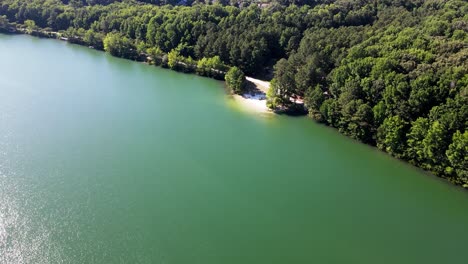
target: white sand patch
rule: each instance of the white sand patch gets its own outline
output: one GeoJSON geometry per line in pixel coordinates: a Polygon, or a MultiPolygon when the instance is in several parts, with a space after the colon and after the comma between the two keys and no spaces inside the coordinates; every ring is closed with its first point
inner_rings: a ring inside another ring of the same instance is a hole
{"type": "Polygon", "coordinates": [[[263,92],[266,93],[270,87],[270,82],[266,81],[264,81],[250,77],[246,77],[246,80],[255,84],[256,87],[263,92]]]}
{"type": "Polygon", "coordinates": [[[243,95],[233,95],[234,100],[244,109],[245,109],[249,111],[260,113],[271,113],[270,109],[266,106],[266,99],[261,94],[255,95],[245,94],[243,95]]]}
{"type": "Polygon", "coordinates": [[[234,99],[235,105],[241,108],[250,112],[259,113],[273,113],[266,105],[266,94],[270,86],[270,82],[260,80],[250,77],[246,77],[247,82],[251,84],[248,86],[247,91],[240,95],[235,94],[231,97],[234,99]]]}

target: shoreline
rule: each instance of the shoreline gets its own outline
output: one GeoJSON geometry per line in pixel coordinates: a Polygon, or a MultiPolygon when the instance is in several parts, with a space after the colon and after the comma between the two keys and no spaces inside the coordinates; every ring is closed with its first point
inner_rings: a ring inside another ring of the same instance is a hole
{"type": "MultiPolygon", "coordinates": [[[[249,89],[249,85],[252,90],[247,89],[247,91],[240,95],[238,94],[229,94],[233,96],[228,99],[244,110],[252,113],[263,114],[279,114],[266,106],[266,98],[261,97],[269,88],[270,82],[260,80],[250,77],[246,77],[246,81],[249,89]]],[[[380,151],[404,163],[419,169],[445,181],[463,189],[468,190],[468,184],[461,184],[448,177],[440,176],[433,173],[432,171],[423,169],[422,167],[411,164],[408,160],[392,156],[388,152],[378,149],[380,151]]],[[[33,37],[53,39],[68,43],[90,48],[100,51],[103,51],[91,47],[70,41],[70,39],[61,39],[53,37],[30,34],[20,31],[13,32],[0,32],[0,34],[10,35],[8,34],[19,35],[28,35],[33,37]]],[[[375,148],[376,146],[357,141],[358,143],[370,146],[375,148]]],[[[336,127],[325,125],[326,126],[338,131],[336,127]]],[[[130,60],[132,60],[128,58],[113,56],[115,57],[130,60]]],[[[206,76],[195,74],[199,76],[214,79],[206,76]]],[[[149,64],[145,61],[139,61],[142,63],[149,64]]],[[[344,137],[351,138],[341,133],[344,137]]],[[[167,69],[166,67],[158,66],[159,67],[167,69]]],[[[185,73],[175,70],[173,70],[181,73],[185,73]]]]}
{"type": "Polygon", "coordinates": [[[259,99],[252,97],[247,97],[249,96],[245,94],[239,95],[240,94],[235,94],[231,96],[234,102],[235,101],[237,105],[241,106],[244,110],[246,110],[250,112],[259,113],[269,113],[273,114],[274,112],[267,107],[266,104],[266,100],[264,99],[259,99]]]}
{"type": "Polygon", "coordinates": [[[233,99],[243,108],[251,112],[260,113],[276,113],[268,108],[266,104],[266,94],[270,86],[270,82],[264,81],[250,77],[246,77],[246,91],[241,94],[233,94],[233,99]]]}
{"type": "MultiPolygon", "coordinates": [[[[247,88],[246,91],[241,94],[233,94],[232,96],[233,100],[237,102],[243,108],[249,111],[257,113],[275,113],[266,106],[266,94],[270,86],[270,82],[261,80],[251,77],[246,77],[246,84],[247,88]]],[[[27,35],[34,37],[53,39],[66,42],[71,44],[75,44],[97,50],[105,52],[105,51],[91,46],[85,45],[80,38],[68,38],[62,37],[62,34],[58,32],[53,32],[41,30],[36,30],[28,33],[25,29],[12,27],[6,32],[0,32],[4,34],[27,35]]],[[[163,68],[167,68],[160,65],[153,64],[148,54],[140,54],[140,60],[133,60],[129,58],[116,56],[116,57],[139,62],[149,65],[158,66],[163,68]]],[[[197,74],[196,75],[213,79],[218,79],[218,78],[197,74]]],[[[175,69],[170,69],[182,73],[193,73],[191,72],[179,71],[175,69]]]]}

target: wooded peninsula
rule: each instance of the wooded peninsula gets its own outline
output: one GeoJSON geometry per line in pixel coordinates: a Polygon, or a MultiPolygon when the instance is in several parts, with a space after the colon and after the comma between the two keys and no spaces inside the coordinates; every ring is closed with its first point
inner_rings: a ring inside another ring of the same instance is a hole
{"type": "Polygon", "coordinates": [[[267,105],[274,110],[286,110],[304,107],[313,120],[334,127],[347,136],[377,147],[395,157],[427,170],[456,184],[468,187],[468,2],[461,0],[301,0],[250,1],[232,0],[199,1],[184,0],[2,0],[0,4],[0,32],[21,32],[40,36],[59,37],[75,43],[106,51],[115,56],[136,60],[143,58],[155,65],[225,80],[235,93],[242,93],[245,75],[271,80],[271,86],[267,95],[267,105]],[[298,106],[296,98],[305,104],[298,106]]]}

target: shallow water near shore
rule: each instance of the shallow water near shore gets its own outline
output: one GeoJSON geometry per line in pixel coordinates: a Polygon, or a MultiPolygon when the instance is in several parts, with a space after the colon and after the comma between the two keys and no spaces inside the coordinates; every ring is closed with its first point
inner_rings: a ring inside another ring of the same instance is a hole
{"type": "Polygon", "coordinates": [[[468,196],[467,192],[367,146],[352,141],[333,130],[314,123],[305,118],[257,114],[239,110],[225,94],[222,83],[198,76],[179,73],[113,57],[101,52],[59,41],[0,34],[0,263],[228,263],[465,263],[468,240],[468,196]]]}

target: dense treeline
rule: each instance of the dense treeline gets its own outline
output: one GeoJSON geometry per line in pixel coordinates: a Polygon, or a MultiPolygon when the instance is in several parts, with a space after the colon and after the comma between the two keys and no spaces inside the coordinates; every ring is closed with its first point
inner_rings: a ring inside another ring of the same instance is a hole
{"type": "Polygon", "coordinates": [[[233,6],[211,5],[179,6],[167,6],[160,7],[132,1],[85,1],[79,5],[72,1],[66,4],[58,0],[3,0],[0,7],[0,14],[6,15],[9,21],[21,24],[31,19],[39,28],[54,31],[64,31],[68,36],[84,38],[86,44],[97,47],[103,47],[103,40],[106,34],[113,32],[119,32],[132,41],[135,49],[156,48],[167,54],[175,49],[183,57],[197,60],[217,56],[226,64],[237,66],[247,74],[254,75],[265,74],[278,59],[286,57],[298,47],[304,31],[314,26],[325,27],[338,27],[342,25],[359,25],[372,22],[374,12],[365,5],[351,4],[346,2],[313,8],[307,5],[300,7],[293,5],[286,7],[279,4],[273,4],[268,8],[260,8],[256,3],[243,9],[233,6]],[[110,3],[106,5],[88,5],[94,2],[103,3],[110,3]]]}
{"type": "Polygon", "coordinates": [[[232,66],[236,66],[230,73],[228,80],[237,92],[244,74],[274,77],[268,96],[268,103],[271,108],[284,110],[297,107],[297,102],[303,101],[310,116],[317,121],[337,128],[346,135],[379,148],[394,156],[408,161],[456,183],[468,185],[468,47],[468,2],[461,0],[361,0],[357,1],[343,0],[276,1],[196,1],[146,0],[135,1],[91,0],[3,0],[0,5],[0,28],[13,25],[33,30],[60,31],[63,35],[99,49],[104,49],[114,55],[134,59],[142,54],[148,55],[157,65],[219,78],[232,66]]]}
{"type": "Polygon", "coordinates": [[[276,65],[276,74],[272,84],[269,102],[272,107],[286,107],[292,104],[290,98],[303,97],[310,116],[316,120],[337,128],[343,133],[358,140],[374,145],[396,157],[401,158],[460,184],[468,183],[468,83],[468,4],[464,1],[414,1],[414,5],[377,7],[375,22],[364,27],[314,28],[307,29],[298,48],[286,59],[281,59],[276,65]]]}

